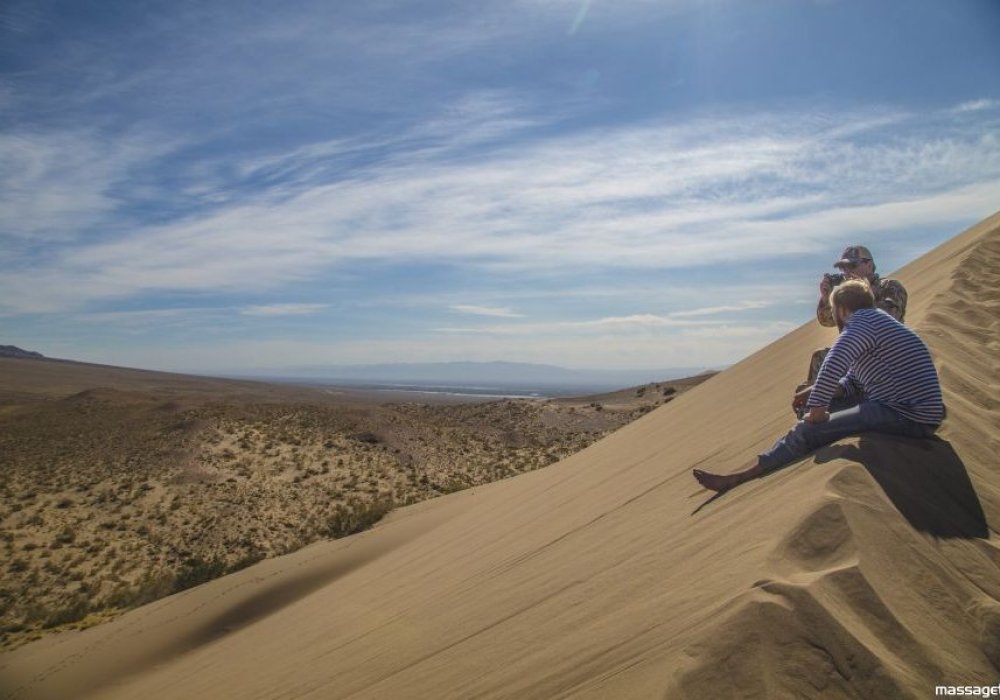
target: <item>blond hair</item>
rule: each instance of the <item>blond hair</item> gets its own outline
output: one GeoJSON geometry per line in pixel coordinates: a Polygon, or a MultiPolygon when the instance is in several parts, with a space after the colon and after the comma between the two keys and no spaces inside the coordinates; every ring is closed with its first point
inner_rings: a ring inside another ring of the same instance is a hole
{"type": "Polygon", "coordinates": [[[842,309],[852,313],[860,309],[875,308],[875,299],[870,284],[865,279],[853,279],[842,283],[832,290],[829,299],[832,309],[842,309]]]}

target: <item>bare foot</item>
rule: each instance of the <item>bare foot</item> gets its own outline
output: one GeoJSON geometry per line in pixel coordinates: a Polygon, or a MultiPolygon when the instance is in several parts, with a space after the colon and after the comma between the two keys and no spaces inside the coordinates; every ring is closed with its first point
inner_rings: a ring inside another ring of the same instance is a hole
{"type": "Polygon", "coordinates": [[[707,489],[721,493],[727,491],[740,484],[760,476],[761,471],[757,466],[734,474],[726,475],[715,474],[698,469],[693,469],[693,475],[700,484],[707,489]]]}

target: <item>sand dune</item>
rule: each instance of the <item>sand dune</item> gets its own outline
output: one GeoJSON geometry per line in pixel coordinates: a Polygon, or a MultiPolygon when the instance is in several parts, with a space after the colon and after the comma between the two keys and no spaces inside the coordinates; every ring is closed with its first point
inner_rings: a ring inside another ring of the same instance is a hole
{"type": "Polygon", "coordinates": [[[812,322],[581,453],[543,470],[400,510],[373,530],[344,540],[318,544],[138,609],[107,625],[46,639],[0,657],[1,697],[203,698],[750,697],[931,697],[937,684],[985,684],[1000,681],[1000,553],[993,530],[1000,521],[998,362],[1000,355],[1000,215],[996,215],[898,272],[911,293],[907,321],[928,340],[941,372],[949,414],[936,442],[872,436],[844,440],[777,474],[711,500],[689,475],[692,466],[735,471],[790,425],[790,390],[802,378],[810,349],[831,342],[834,333],[812,322]]]}

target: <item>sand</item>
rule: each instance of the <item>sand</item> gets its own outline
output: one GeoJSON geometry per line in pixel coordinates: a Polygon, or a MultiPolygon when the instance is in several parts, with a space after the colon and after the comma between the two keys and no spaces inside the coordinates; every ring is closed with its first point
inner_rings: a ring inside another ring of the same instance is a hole
{"type": "Polygon", "coordinates": [[[994,216],[895,273],[911,292],[907,322],[928,340],[941,374],[949,414],[936,442],[872,435],[842,440],[789,468],[714,499],[690,477],[691,467],[734,472],[791,425],[790,391],[802,379],[811,349],[831,343],[835,332],[810,323],[584,451],[545,469],[401,509],[371,531],[338,541],[317,544],[135,610],[107,625],[52,637],[0,657],[1,698],[360,698],[933,697],[935,685],[1000,682],[1000,552],[994,536],[1000,517],[998,362],[1000,346],[1000,215],[994,216]]]}

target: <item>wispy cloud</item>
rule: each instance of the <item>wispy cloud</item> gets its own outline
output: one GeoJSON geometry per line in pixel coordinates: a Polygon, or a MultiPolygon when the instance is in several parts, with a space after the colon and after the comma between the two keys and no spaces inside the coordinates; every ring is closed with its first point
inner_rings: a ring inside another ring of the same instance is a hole
{"type": "Polygon", "coordinates": [[[311,315],[328,308],[328,304],[296,303],[287,303],[283,304],[256,305],[243,308],[239,313],[249,316],[296,316],[311,315]]]}
{"type": "Polygon", "coordinates": [[[141,188],[129,183],[129,178],[176,145],[161,137],[119,134],[112,138],[103,138],[93,131],[77,130],[44,131],[24,129],[0,133],[0,238],[14,245],[29,239],[36,244],[41,240],[72,241],[93,232],[92,227],[120,225],[123,221],[123,190],[127,188],[131,197],[142,198],[141,188]]]}
{"type": "Polygon", "coordinates": [[[654,329],[669,329],[727,325],[727,321],[709,320],[691,320],[679,318],[677,314],[663,315],[645,313],[620,316],[609,316],[596,319],[486,325],[475,327],[444,327],[432,329],[436,332],[452,334],[470,334],[515,335],[539,337],[548,334],[557,334],[607,332],[626,333],[648,331],[654,329]]]}
{"type": "Polygon", "coordinates": [[[230,2],[165,4],[156,11],[125,3],[113,13],[82,8],[69,23],[54,4],[9,0],[0,7],[0,39],[8,60],[0,85],[0,313],[5,331],[33,338],[91,338],[97,352],[110,353],[107,332],[134,342],[163,338],[147,355],[215,358],[225,368],[233,352],[251,364],[259,352],[297,351],[339,361],[449,356],[632,365],[683,352],[738,355],[781,330],[778,321],[809,318],[814,272],[848,241],[872,245],[886,271],[996,209],[1000,196],[1000,104],[989,58],[997,53],[976,10],[952,17],[961,30],[945,34],[925,16],[901,28],[863,3],[838,5],[836,36],[826,8],[706,3],[695,0],[486,0],[482,2],[258,3],[251,10],[230,2]],[[845,58],[819,49],[855,25],[859,51],[845,58]],[[893,94],[892,103],[867,104],[862,95],[893,94]]]}
{"type": "Polygon", "coordinates": [[[608,317],[587,321],[563,322],[556,324],[559,328],[578,329],[610,329],[623,330],[631,328],[636,329],[663,328],[668,327],[707,325],[717,325],[717,322],[707,321],[679,321],[673,316],[665,316],[653,314],[632,314],[634,315],[608,317]]]}
{"type": "Polygon", "coordinates": [[[711,315],[764,308],[772,304],[770,302],[760,301],[745,301],[737,304],[708,307],[672,312],[671,318],[681,318],[697,316],[711,315]]]}
{"type": "Polygon", "coordinates": [[[215,322],[226,313],[221,309],[177,308],[150,309],[127,311],[94,312],[71,315],[64,319],[64,324],[77,324],[94,325],[104,328],[107,332],[144,333],[161,331],[167,328],[197,327],[203,324],[215,322]]]}
{"type": "Polygon", "coordinates": [[[469,305],[451,305],[451,310],[464,314],[476,315],[493,317],[516,318],[523,317],[523,314],[517,313],[510,308],[492,307],[469,305]]]}
{"type": "Polygon", "coordinates": [[[992,99],[979,99],[962,103],[955,107],[954,111],[958,113],[972,112],[976,112],[985,110],[996,109],[1000,106],[1000,101],[992,99]]]}
{"type": "MultiPolygon", "coordinates": [[[[501,270],[508,274],[572,265],[580,269],[679,267],[742,262],[806,252],[836,237],[963,220],[991,213],[1000,199],[1000,138],[943,120],[930,138],[922,122],[910,133],[906,114],[871,124],[869,115],[844,114],[816,120],[799,113],[762,114],[687,123],[620,127],[520,143],[473,160],[431,159],[421,150],[410,160],[400,153],[346,169],[333,182],[323,168],[292,183],[263,184],[237,201],[162,224],[123,230],[111,240],[85,241],[6,271],[0,289],[7,310],[36,311],[66,309],[100,299],[128,298],[155,290],[251,292],[320,278],[336,267],[366,261],[434,261],[501,270]],[[855,121],[866,146],[841,134],[855,121]]],[[[80,231],[69,220],[106,217],[116,207],[107,184],[121,180],[135,167],[137,154],[127,149],[89,183],[87,163],[104,162],[101,143],[73,144],[81,153],[71,185],[61,186],[67,176],[57,167],[58,139],[28,150],[45,154],[31,176],[15,175],[13,224],[43,231],[80,231]],[[37,216],[49,195],[57,200],[49,214],[37,216]],[[28,191],[47,192],[23,206],[28,191]],[[64,190],[70,204],[60,206],[64,190]]],[[[322,142],[249,168],[284,172],[335,157],[346,147],[340,142],[322,142]]]]}

